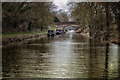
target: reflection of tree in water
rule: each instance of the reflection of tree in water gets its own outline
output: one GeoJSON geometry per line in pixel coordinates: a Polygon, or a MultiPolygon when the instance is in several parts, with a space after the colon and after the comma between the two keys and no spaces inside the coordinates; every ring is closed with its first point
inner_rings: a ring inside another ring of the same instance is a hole
{"type": "Polygon", "coordinates": [[[120,44],[118,47],[118,77],[120,80],[120,44]]]}
{"type": "Polygon", "coordinates": [[[81,35],[77,35],[77,33],[75,36],[73,35],[74,42],[83,42],[83,43],[88,41],[88,38],[85,37],[81,35]]]}
{"type": "MultiPolygon", "coordinates": [[[[97,46],[96,45],[95,39],[89,39],[89,44],[90,46],[89,47],[90,47],[90,60],[89,61],[90,61],[90,73],[89,73],[89,76],[90,78],[97,78],[97,77],[100,77],[100,74],[99,73],[101,73],[101,72],[99,72],[99,70],[100,69],[98,65],[99,61],[98,61],[98,57],[97,57],[98,55],[97,55],[98,53],[96,51],[97,50],[97,46]],[[98,70],[96,70],[97,68],[98,70]],[[96,74],[98,74],[96,75],[96,74]],[[99,73],[98,73],[99,72],[99,73]]],[[[102,65],[102,64],[101,64],[102,65]]]]}
{"type": "Polygon", "coordinates": [[[91,39],[89,39],[90,51],[90,61],[89,59],[90,63],[90,69],[89,78],[91,78],[92,74],[91,75],[92,71],[91,69],[92,67],[92,63],[91,65],[92,59],[91,61],[92,57],[91,55],[92,53],[92,43],[91,39]]]}
{"type": "Polygon", "coordinates": [[[94,73],[96,73],[95,69],[97,69],[98,68],[96,59],[97,58],[96,55],[96,44],[94,43],[97,43],[93,41],[95,40],[89,39],[90,51],[90,71],[89,75],[90,73],[89,77],[92,78],[97,78],[97,75],[99,76],[99,74],[95,75],[97,74],[94,73]],[[97,68],[96,68],[96,67],[97,67],[97,68]]]}
{"type": "Polygon", "coordinates": [[[49,41],[45,38],[41,38],[39,39],[40,38],[32,40],[31,40],[27,42],[27,44],[31,44],[35,43],[42,44],[49,43],[49,41]]]}
{"type": "Polygon", "coordinates": [[[119,39],[118,37],[119,41],[118,39],[119,43],[118,54],[119,57],[118,58],[119,65],[118,63],[118,71],[119,69],[118,74],[120,80],[120,19],[119,17],[119,22],[118,33],[119,39]]]}
{"type": "Polygon", "coordinates": [[[23,70],[26,68],[24,67],[29,68],[28,65],[35,65],[29,61],[33,61],[37,64],[35,64],[36,66],[40,64],[40,61],[43,62],[47,59],[43,59],[44,57],[42,58],[41,56],[49,52],[49,46],[44,44],[46,43],[44,42],[47,42],[43,39],[40,39],[38,40],[34,40],[27,44],[23,45],[13,45],[9,47],[3,48],[3,56],[2,54],[3,62],[2,60],[3,64],[3,77],[9,77],[16,76],[14,77],[19,77],[23,74],[20,72],[22,72],[26,73],[27,76],[27,74],[26,71],[28,72],[28,70],[25,70],[27,71],[23,70]],[[32,45],[33,42],[34,44],[34,41],[36,45],[32,45]],[[31,42],[31,46],[30,44],[31,42]]]}
{"type": "Polygon", "coordinates": [[[106,49],[105,62],[105,78],[108,79],[108,64],[109,54],[108,56],[109,50],[109,43],[106,43],[106,49]]]}
{"type": "Polygon", "coordinates": [[[43,44],[39,45],[27,45],[24,49],[36,51],[39,51],[39,53],[46,53],[50,50],[47,49],[49,49],[47,45],[43,44]]]}
{"type": "Polygon", "coordinates": [[[17,49],[21,49],[21,47],[19,46],[13,45],[15,46],[5,47],[7,48],[2,48],[3,53],[2,54],[2,76],[5,77],[10,77],[10,74],[13,73],[14,73],[15,69],[19,69],[19,66],[13,64],[17,64],[17,62],[19,59],[19,55],[20,51],[17,49]]]}
{"type": "Polygon", "coordinates": [[[89,60],[90,64],[89,74],[89,78],[102,78],[107,77],[108,71],[107,72],[108,69],[108,50],[107,52],[108,48],[105,48],[110,46],[105,46],[105,45],[99,42],[97,42],[99,41],[94,38],[93,39],[89,39],[89,44],[90,52],[90,56],[89,60]],[[105,69],[106,71],[106,72],[104,71],[105,69]],[[107,58],[106,56],[107,53],[107,58]],[[107,67],[104,67],[105,66],[107,67]]]}
{"type": "Polygon", "coordinates": [[[48,48],[49,43],[47,39],[43,38],[39,39],[37,39],[29,41],[27,47],[26,45],[25,49],[35,50],[33,51],[39,51],[39,53],[47,53],[49,50],[49,46],[48,48]],[[33,45],[33,43],[34,43],[34,44],[33,45]],[[47,44],[48,44],[48,45],[47,46],[47,44]]]}

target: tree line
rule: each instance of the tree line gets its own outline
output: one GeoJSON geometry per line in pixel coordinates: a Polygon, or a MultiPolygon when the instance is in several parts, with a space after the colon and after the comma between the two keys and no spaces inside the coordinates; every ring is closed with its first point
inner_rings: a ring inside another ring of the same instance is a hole
{"type": "Polygon", "coordinates": [[[3,32],[12,31],[22,31],[33,30],[39,28],[40,30],[44,30],[47,26],[48,25],[51,23],[52,19],[52,12],[51,10],[53,7],[52,8],[53,4],[51,3],[44,3],[46,2],[39,3],[35,3],[19,2],[5,2],[7,3],[2,3],[2,18],[3,32]]]}
{"type": "Polygon", "coordinates": [[[54,21],[55,22],[58,22],[63,21],[62,17],[67,17],[66,13],[63,12],[59,14],[59,11],[54,10],[57,9],[57,6],[51,2],[3,2],[2,5],[2,27],[3,33],[12,32],[16,32],[21,31],[25,32],[26,31],[35,31],[37,30],[42,31],[47,30],[48,26],[48,25],[52,25],[54,21]]]}
{"type": "Polygon", "coordinates": [[[72,7],[70,8],[71,10],[71,15],[73,20],[80,22],[80,26],[83,28],[85,27],[89,27],[90,32],[90,36],[97,38],[102,38],[102,37],[106,38],[110,36],[111,36],[110,32],[114,30],[116,31],[117,29],[119,36],[118,40],[120,37],[120,6],[119,8],[120,2],[105,2],[107,3],[102,2],[98,3],[99,2],[87,2],[85,3],[70,3],[68,4],[72,7]],[[115,26],[116,24],[117,26],[117,27],[115,26]]]}

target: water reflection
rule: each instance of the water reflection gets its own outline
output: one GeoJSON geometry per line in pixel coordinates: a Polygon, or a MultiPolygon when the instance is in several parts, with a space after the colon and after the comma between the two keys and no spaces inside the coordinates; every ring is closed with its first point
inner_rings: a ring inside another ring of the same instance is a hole
{"type": "Polygon", "coordinates": [[[118,48],[118,64],[119,62],[118,67],[118,76],[120,80],[120,45],[118,48]]]}
{"type": "Polygon", "coordinates": [[[112,44],[107,45],[99,42],[94,39],[90,39],[86,37],[82,36],[78,35],[80,34],[71,33],[67,33],[67,34],[55,37],[54,40],[48,40],[45,38],[37,39],[28,41],[26,44],[22,45],[15,45],[7,47],[3,47],[3,77],[19,78],[21,77],[28,78],[74,78],[107,78],[117,78],[118,76],[119,67],[118,60],[119,46],[112,44]]]}
{"type": "Polygon", "coordinates": [[[109,48],[109,53],[108,66],[108,72],[109,70],[108,74],[109,78],[112,78],[113,76],[118,77],[119,69],[118,70],[118,66],[119,60],[118,62],[119,56],[118,52],[119,54],[118,50],[119,52],[119,46],[114,44],[111,44],[109,48]]]}
{"type": "Polygon", "coordinates": [[[90,41],[89,46],[89,50],[90,48],[89,53],[90,51],[89,58],[89,62],[90,66],[89,69],[90,67],[89,72],[89,77],[94,78],[104,78],[105,74],[104,69],[105,71],[105,46],[104,46],[98,42],[94,39],[92,41],[90,38],[89,43],[90,41]]]}

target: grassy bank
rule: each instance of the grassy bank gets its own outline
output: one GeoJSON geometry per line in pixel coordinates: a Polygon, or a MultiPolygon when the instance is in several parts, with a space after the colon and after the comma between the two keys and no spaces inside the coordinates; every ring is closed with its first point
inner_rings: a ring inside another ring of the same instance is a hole
{"type": "Polygon", "coordinates": [[[24,36],[31,35],[36,35],[37,34],[42,35],[47,33],[47,31],[34,32],[32,31],[30,32],[16,32],[6,33],[2,34],[2,38],[5,38],[17,36],[21,36],[26,35],[24,36]]]}
{"type": "Polygon", "coordinates": [[[3,45],[6,44],[12,43],[15,42],[19,42],[27,39],[39,37],[45,35],[46,35],[47,31],[38,31],[36,32],[32,31],[30,32],[16,32],[6,33],[2,34],[2,41],[3,45]]]}

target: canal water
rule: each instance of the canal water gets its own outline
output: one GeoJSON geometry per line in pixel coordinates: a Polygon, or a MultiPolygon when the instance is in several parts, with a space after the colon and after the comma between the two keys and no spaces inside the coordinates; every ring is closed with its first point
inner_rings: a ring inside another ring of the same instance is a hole
{"type": "Polygon", "coordinates": [[[20,44],[16,44],[9,46],[3,47],[2,58],[3,69],[2,74],[3,74],[3,78],[92,78],[101,79],[110,78],[108,79],[114,78],[118,78],[119,74],[119,54],[120,50],[118,45],[112,44],[107,45],[107,44],[100,43],[100,41],[92,40],[94,39],[89,39],[88,37],[80,35],[81,34],[76,34],[73,32],[72,32],[65,33],[67,34],[57,36],[56,35],[54,39],[49,39],[49,40],[45,37],[37,39],[29,40],[20,44]]]}

